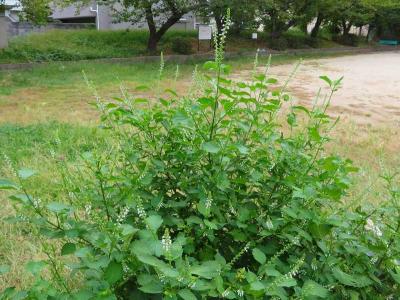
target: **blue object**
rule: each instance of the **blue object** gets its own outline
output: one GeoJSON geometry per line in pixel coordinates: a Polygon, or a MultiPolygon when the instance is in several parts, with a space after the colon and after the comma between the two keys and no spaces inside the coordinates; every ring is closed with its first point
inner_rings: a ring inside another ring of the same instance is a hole
{"type": "Polygon", "coordinates": [[[384,45],[397,45],[399,44],[397,40],[381,40],[380,39],[379,44],[384,45]]]}

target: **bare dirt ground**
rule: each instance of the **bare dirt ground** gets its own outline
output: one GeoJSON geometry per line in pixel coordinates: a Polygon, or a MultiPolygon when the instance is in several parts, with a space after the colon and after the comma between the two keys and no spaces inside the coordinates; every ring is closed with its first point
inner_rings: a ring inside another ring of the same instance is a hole
{"type": "MultiPolygon", "coordinates": [[[[326,83],[321,80],[319,76],[325,75],[332,79],[337,79],[344,75],[342,87],[333,97],[330,113],[336,115],[340,115],[342,119],[348,119],[357,123],[374,125],[390,123],[400,126],[400,52],[388,52],[384,53],[377,53],[304,61],[288,85],[288,91],[293,95],[294,99],[305,105],[312,105],[320,86],[323,92],[327,92],[326,83]]],[[[278,65],[271,68],[268,74],[277,78],[280,82],[284,81],[293,69],[293,65],[278,65]]],[[[246,78],[249,71],[238,73],[238,77],[246,78]]]]}

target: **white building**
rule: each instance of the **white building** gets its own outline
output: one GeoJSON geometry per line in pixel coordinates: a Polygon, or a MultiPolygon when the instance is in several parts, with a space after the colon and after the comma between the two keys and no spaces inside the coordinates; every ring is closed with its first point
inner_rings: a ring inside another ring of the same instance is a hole
{"type": "MultiPolygon", "coordinates": [[[[146,28],[147,24],[143,22],[137,24],[125,23],[114,23],[113,21],[112,10],[107,6],[98,6],[95,1],[90,5],[83,7],[78,10],[76,6],[69,6],[65,8],[54,7],[51,17],[54,20],[63,23],[90,23],[95,24],[96,28],[100,30],[107,29],[131,29],[146,28]]],[[[22,10],[19,0],[5,0],[6,9],[5,14],[12,22],[19,22],[19,14],[22,10]]],[[[196,18],[194,14],[188,12],[176,25],[175,23],[174,28],[186,30],[195,29],[196,18]]]]}
{"type": "MultiPolygon", "coordinates": [[[[131,29],[146,28],[147,24],[144,22],[133,24],[127,22],[123,23],[114,23],[113,20],[112,11],[110,7],[106,6],[97,5],[95,1],[91,5],[84,7],[79,10],[74,6],[63,8],[56,7],[53,11],[52,17],[54,20],[58,20],[64,23],[91,23],[96,24],[96,26],[99,30],[108,29],[131,29]]],[[[178,23],[173,26],[178,29],[190,30],[195,28],[196,19],[194,14],[188,12],[178,23]]]]}
{"type": "Polygon", "coordinates": [[[4,5],[5,3],[5,15],[10,19],[14,22],[18,22],[19,20],[18,14],[22,11],[22,8],[19,1],[17,0],[5,0],[4,5]]]}

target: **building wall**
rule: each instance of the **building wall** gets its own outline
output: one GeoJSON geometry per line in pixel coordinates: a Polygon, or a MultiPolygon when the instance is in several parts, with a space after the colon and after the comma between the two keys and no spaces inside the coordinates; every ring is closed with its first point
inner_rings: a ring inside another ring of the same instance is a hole
{"type": "Polygon", "coordinates": [[[93,27],[89,24],[83,23],[70,23],[72,24],[56,23],[48,24],[44,26],[35,26],[30,23],[11,23],[9,27],[9,33],[11,37],[14,36],[26,35],[35,32],[44,32],[57,29],[64,30],[73,30],[80,29],[91,28],[93,27]]]}
{"type": "Polygon", "coordinates": [[[77,7],[73,6],[69,6],[65,8],[54,7],[53,10],[53,14],[50,16],[54,19],[61,19],[59,20],[65,19],[69,19],[87,17],[96,17],[96,13],[91,11],[90,9],[91,7],[95,8],[95,4],[93,1],[92,5],[85,6],[78,10],[77,7]]]}
{"type": "MultiPolygon", "coordinates": [[[[90,8],[96,9],[95,1],[92,5],[86,6],[79,10],[74,6],[70,6],[63,9],[55,8],[53,13],[52,18],[60,20],[80,18],[88,17],[94,17],[98,18],[99,26],[99,30],[118,29],[147,29],[147,22],[141,22],[134,24],[128,23],[130,22],[114,23],[111,9],[106,6],[99,6],[99,12],[97,17],[96,12],[92,12],[90,8]]],[[[182,18],[186,21],[179,22],[172,27],[175,29],[179,29],[186,30],[195,29],[195,17],[192,13],[188,13],[182,18]]]]}
{"type": "Polygon", "coordinates": [[[9,17],[4,15],[0,15],[0,48],[7,48],[9,39],[13,37],[18,36],[26,35],[31,33],[44,32],[57,29],[64,30],[91,28],[93,28],[93,24],[82,24],[74,23],[70,24],[60,23],[51,23],[44,26],[34,26],[33,24],[25,22],[13,22],[9,17]]]}
{"type": "Polygon", "coordinates": [[[8,28],[9,20],[7,17],[0,15],[0,49],[2,48],[6,48],[8,45],[8,28]]]}

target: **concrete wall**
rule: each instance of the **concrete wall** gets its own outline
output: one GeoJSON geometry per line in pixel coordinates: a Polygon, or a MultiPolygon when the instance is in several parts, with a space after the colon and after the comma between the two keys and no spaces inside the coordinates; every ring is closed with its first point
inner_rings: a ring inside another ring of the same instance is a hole
{"type": "Polygon", "coordinates": [[[38,33],[56,29],[65,30],[71,30],[78,29],[91,28],[95,27],[91,24],[87,24],[85,23],[83,24],[73,23],[69,24],[61,23],[51,23],[44,26],[34,26],[33,24],[25,22],[12,22],[9,18],[4,16],[0,16],[0,45],[4,45],[6,40],[8,40],[13,37],[18,36],[26,35],[32,33],[38,33]]]}
{"type": "Polygon", "coordinates": [[[51,16],[52,18],[61,20],[64,19],[70,19],[88,17],[96,17],[96,13],[91,11],[90,9],[91,7],[96,8],[96,6],[94,2],[90,5],[80,8],[82,9],[77,9],[77,7],[75,6],[70,6],[63,8],[59,8],[57,7],[53,8],[53,13],[51,16]]]}
{"type": "Polygon", "coordinates": [[[0,15],[0,49],[2,48],[6,48],[8,45],[8,32],[9,22],[7,17],[0,15]]]}
{"type": "Polygon", "coordinates": [[[90,28],[94,28],[92,24],[78,24],[51,23],[44,26],[35,26],[30,23],[22,22],[8,22],[9,26],[8,27],[9,38],[10,37],[25,35],[32,33],[38,33],[56,29],[67,30],[90,28]]]}

